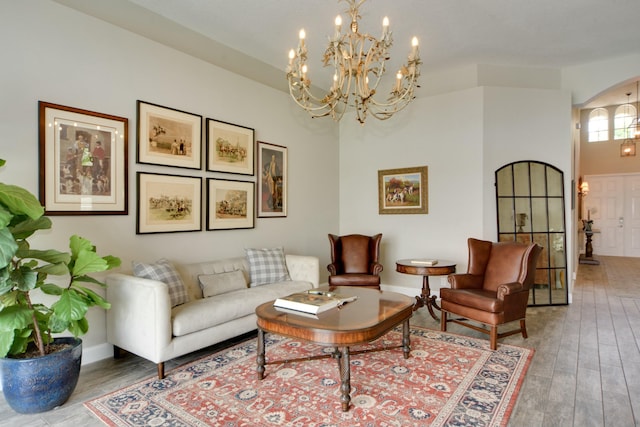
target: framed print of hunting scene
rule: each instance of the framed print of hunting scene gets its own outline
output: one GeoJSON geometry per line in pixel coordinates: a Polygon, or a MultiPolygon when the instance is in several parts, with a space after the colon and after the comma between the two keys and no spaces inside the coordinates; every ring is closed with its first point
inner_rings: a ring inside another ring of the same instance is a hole
{"type": "Polygon", "coordinates": [[[201,169],[202,137],[202,116],[181,111],[137,100],[138,147],[137,158],[138,163],[194,169],[201,169]]]}
{"type": "Polygon", "coordinates": [[[203,230],[201,218],[202,206],[201,198],[202,192],[202,179],[198,177],[193,177],[137,172],[137,219],[136,234],[199,231],[203,230]]]}
{"type": "Polygon", "coordinates": [[[254,129],[210,119],[207,119],[206,123],[207,133],[207,171],[233,173],[247,175],[254,175],[254,129]]]}
{"type": "Polygon", "coordinates": [[[428,214],[428,166],[417,167],[383,170],[378,170],[379,214],[428,214]]]}

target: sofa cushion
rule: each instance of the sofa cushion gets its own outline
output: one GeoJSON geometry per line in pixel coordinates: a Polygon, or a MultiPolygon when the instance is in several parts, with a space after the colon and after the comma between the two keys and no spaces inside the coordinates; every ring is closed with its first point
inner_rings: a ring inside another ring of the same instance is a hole
{"type": "Polygon", "coordinates": [[[250,268],[251,286],[257,286],[291,280],[287,268],[283,248],[279,247],[277,248],[270,248],[255,249],[253,248],[245,249],[250,268]]]}
{"type": "Polygon", "coordinates": [[[245,255],[240,257],[236,257],[217,260],[180,264],[174,264],[180,274],[184,283],[189,297],[189,301],[191,301],[204,298],[198,277],[204,274],[215,274],[240,270],[244,273],[246,283],[249,283],[249,266],[245,255]]]}
{"type": "Polygon", "coordinates": [[[202,330],[249,315],[255,314],[256,307],[263,303],[297,292],[301,292],[312,288],[312,283],[304,281],[287,281],[276,283],[268,284],[257,287],[238,290],[229,292],[212,297],[197,300],[175,307],[172,311],[173,336],[181,336],[202,330]]]}
{"type": "Polygon", "coordinates": [[[203,274],[198,276],[199,283],[204,297],[214,296],[232,291],[243,289],[247,288],[247,282],[243,272],[239,269],[234,271],[215,274],[203,274]]]}
{"type": "Polygon", "coordinates": [[[160,281],[167,284],[172,307],[182,304],[188,301],[187,293],[181,277],[169,260],[161,259],[154,264],[148,264],[135,261],[132,262],[134,276],[160,281]]]}

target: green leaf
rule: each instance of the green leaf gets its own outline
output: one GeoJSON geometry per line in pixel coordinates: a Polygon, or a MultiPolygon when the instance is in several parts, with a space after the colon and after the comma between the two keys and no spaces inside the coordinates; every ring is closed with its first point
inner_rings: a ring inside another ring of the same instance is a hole
{"type": "Polygon", "coordinates": [[[57,316],[55,314],[50,317],[48,322],[48,326],[52,333],[60,333],[66,331],[70,324],[70,322],[62,320],[57,316]]]}
{"type": "Polygon", "coordinates": [[[0,159],[0,167],[4,166],[6,162],[6,160],[2,159],[0,159]]]}
{"type": "Polygon", "coordinates": [[[65,289],[57,302],[52,305],[51,308],[54,312],[61,320],[66,321],[78,320],[84,317],[88,309],[88,306],[85,300],[73,290],[65,289]]]}
{"type": "Polygon", "coordinates": [[[10,229],[13,235],[17,239],[25,239],[31,236],[37,231],[50,229],[52,226],[51,220],[47,217],[42,217],[35,219],[35,220],[27,216],[20,216],[12,221],[10,229]]]}
{"type": "Polygon", "coordinates": [[[85,275],[81,276],[78,276],[73,278],[72,286],[80,282],[90,283],[95,284],[101,287],[106,288],[106,284],[103,282],[96,279],[91,276],[85,275]]]}
{"type": "Polygon", "coordinates": [[[44,214],[44,209],[36,197],[31,193],[25,189],[17,186],[0,183],[0,203],[7,207],[12,212],[16,215],[24,214],[35,220],[44,214]]]}
{"type": "Polygon", "coordinates": [[[67,265],[64,263],[57,264],[48,264],[38,267],[35,271],[42,273],[46,275],[56,275],[60,276],[65,275],[69,273],[67,265]]]}
{"type": "Polygon", "coordinates": [[[80,252],[84,250],[95,253],[95,248],[90,241],[77,235],[72,235],[70,238],[70,242],[69,246],[71,250],[73,260],[76,259],[80,256],[80,252]]]}
{"type": "Polygon", "coordinates": [[[32,321],[32,315],[33,311],[25,307],[13,305],[3,308],[0,312],[0,331],[11,331],[28,327],[32,321]]]}
{"type": "Polygon", "coordinates": [[[78,254],[71,272],[72,276],[82,276],[90,273],[104,271],[108,269],[108,262],[94,252],[82,248],[78,254]]]}
{"type": "Polygon", "coordinates": [[[2,228],[0,231],[0,268],[3,268],[9,265],[11,262],[18,249],[18,246],[13,237],[13,236],[7,228],[2,228]]]}
{"type": "Polygon", "coordinates": [[[21,291],[26,292],[36,288],[37,284],[38,276],[37,272],[26,266],[21,266],[21,267],[12,271],[10,275],[10,280],[17,289],[21,291]]]}
{"type": "Polygon", "coordinates": [[[39,287],[45,294],[58,296],[62,294],[63,290],[63,288],[59,286],[52,283],[47,283],[43,284],[39,287]]]}
{"type": "Polygon", "coordinates": [[[77,290],[78,289],[85,293],[85,294],[90,301],[90,305],[92,306],[96,305],[102,308],[107,309],[111,308],[111,304],[107,302],[104,298],[89,288],[77,286],[77,290]]]}
{"type": "Polygon", "coordinates": [[[120,258],[109,255],[103,257],[103,259],[107,262],[108,266],[107,270],[119,267],[121,264],[121,260],[120,258]]]}
{"type": "Polygon", "coordinates": [[[70,322],[68,326],[68,330],[75,336],[77,337],[81,335],[83,335],[87,333],[89,329],[89,325],[87,319],[83,318],[76,321],[74,321],[70,322]]]}
{"type": "Polygon", "coordinates": [[[13,218],[13,214],[7,209],[4,206],[0,205],[0,228],[4,228],[8,226],[9,225],[12,218],[13,218]]]}
{"type": "Polygon", "coordinates": [[[14,340],[14,333],[13,329],[8,331],[0,331],[0,357],[5,357],[9,352],[13,344],[14,340]]]}
{"type": "MultiPolygon", "coordinates": [[[[25,259],[36,259],[45,262],[53,264],[67,264],[71,261],[71,256],[69,253],[56,250],[52,249],[48,250],[24,250],[22,249],[17,252],[16,256],[25,259]]],[[[65,273],[69,273],[66,270],[65,273]]]]}

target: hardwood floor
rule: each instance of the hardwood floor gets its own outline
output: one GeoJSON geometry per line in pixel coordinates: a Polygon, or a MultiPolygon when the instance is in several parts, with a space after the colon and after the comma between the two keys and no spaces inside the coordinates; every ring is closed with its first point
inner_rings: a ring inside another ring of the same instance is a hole
{"type": "MultiPolygon", "coordinates": [[[[640,258],[600,257],[600,266],[580,265],[571,305],[565,306],[529,308],[527,316],[528,340],[518,335],[508,337],[498,342],[535,348],[535,354],[509,423],[510,427],[561,426],[600,426],[613,427],[640,426],[640,258]]],[[[103,424],[83,407],[82,402],[157,374],[155,365],[135,356],[117,360],[106,360],[83,366],[78,386],[69,401],[62,407],[44,414],[20,415],[12,411],[0,396],[0,426],[102,426],[103,424]]],[[[439,330],[439,323],[431,318],[425,308],[421,308],[411,320],[412,324],[439,330]]],[[[211,352],[213,347],[166,363],[166,371],[211,352]]],[[[472,330],[456,325],[450,325],[451,332],[472,336],[485,336],[472,330]]]]}

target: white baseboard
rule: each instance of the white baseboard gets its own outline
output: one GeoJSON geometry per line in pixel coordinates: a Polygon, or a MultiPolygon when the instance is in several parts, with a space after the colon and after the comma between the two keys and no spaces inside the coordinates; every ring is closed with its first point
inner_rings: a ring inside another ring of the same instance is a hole
{"type": "Polygon", "coordinates": [[[98,345],[89,347],[83,347],[82,360],[81,365],[84,365],[92,363],[112,357],[113,357],[113,346],[107,343],[103,343],[98,345]]]}

